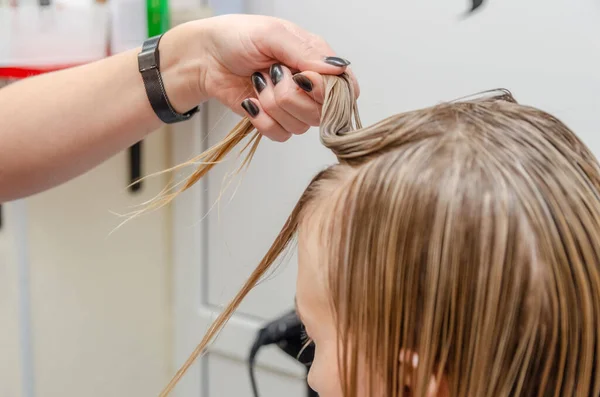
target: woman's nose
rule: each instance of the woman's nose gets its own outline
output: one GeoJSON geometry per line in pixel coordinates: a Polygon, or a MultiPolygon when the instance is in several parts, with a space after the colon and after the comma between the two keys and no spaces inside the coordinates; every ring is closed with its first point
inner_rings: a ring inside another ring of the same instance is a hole
{"type": "Polygon", "coordinates": [[[314,391],[318,393],[319,392],[317,388],[316,376],[315,375],[316,373],[314,369],[314,364],[310,369],[307,376],[307,382],[310,388],[314,391]]]}

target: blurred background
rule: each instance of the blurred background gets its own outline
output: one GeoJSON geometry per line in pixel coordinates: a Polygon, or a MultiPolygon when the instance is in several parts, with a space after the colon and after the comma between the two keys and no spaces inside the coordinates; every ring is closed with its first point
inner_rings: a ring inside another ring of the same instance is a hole
{"type": "MultiPolygon", "coordinates": [[[[226,162],[168,208],[137,218],[109,235],[123,219],[116,216],[157,195],[172,177],[184,177],[188,174],[154,176],[133,189],[126,188],[132,180],[183,162],[219,140],[239,119],[217,103],[208,102],[201,113],[188,122],[157,131],[143,142],[70,183],[24,200],[2,204],[0,234],[0,397],[156,396],[200,340],[216,313],[235,293],[268,248],[311,176],[334,159],[320,144],[315,130],[281,145],[264,141],[244,177],[234,180],[217,205],[226,175],[237,167],[235,161],[226,162]]],[[[267,14],[289,19],[326,38],[339,55],[349,59],[363,89],[359,104],[364,123],[369,124],[396,113],[502,86],[511,90],[518,101],[544,109],[561,118],[599,155],[600,147],[600,4],[597,0],[494,0],[469,2],[464,0],[296,0],[101,0],[0,0],[0,78],[3,84],[38,73],[92,61],[139,45],[145,38],[187,20],[229,13],[267,14]]],[[[296,260],[293,254],[263,283],[256,288],[205,356],[189,371],[174,395],[198,397],[252,396],[248,374],[247,357],[258,328],[293,308],[296,260]]],[[[304,367],[273,346],[261,351],[256,369],[260,396],[307,396],[304,367]]]]}

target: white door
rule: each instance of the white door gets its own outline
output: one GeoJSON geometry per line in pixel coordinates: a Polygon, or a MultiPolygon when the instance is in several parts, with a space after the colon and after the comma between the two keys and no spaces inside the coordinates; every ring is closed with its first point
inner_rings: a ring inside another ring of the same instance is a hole
{"type": "MultiPolygon", "coordinates": [[[[552,112],[572,127],[596,153],[600,155],[600,140],[597,133],[600,122],[600,4],[592,0],[532,0],[525,3],[520,0],[489,0],[473,15],[465,17],[470,4],[463,0],[430,0],[418,2],[391,0],[247,0],[245,4],[247,12],[273,15],[289,19],[325,37],[338,54],[351,60],[362,89],[360,106],[363,122],[369,124],[396,113],[498,87],[511,89],[517,100],[552,112]]],[[[263,142],[232,201],[229,194],[202,220],[219,195],[225,173],[235,169],[236,164],[231,162],[220,165],[200,184],[175,202],[174,229],[176,331],[175,335],[176,367],[182,363],[200,340],[217,310],[231,298],[268,248],[305,186],[315,172],[333,161],[333,157],[321,146],[315,129],[284,144],[263,142]]],[[[180,396],[192,397],[251,396],[246,359],[255,332],[262,323],[292,308],[295,287],[295,256],[266,281],[253,291],[205,357],[185,378],[177,390],[180,396]]],[[[238,119],[217,104],[210,103],[201,117],[179,128],[175,135],[174,161],[181,162],[218,141],[238,119]]],[[[306,395],[302,370],[283,354],[273,348],[259,357],[258,383],[262,397],[282,396],[297,397],[306,395]]],[[[229,191],[236,190],[235,181],[229,191]]]]}

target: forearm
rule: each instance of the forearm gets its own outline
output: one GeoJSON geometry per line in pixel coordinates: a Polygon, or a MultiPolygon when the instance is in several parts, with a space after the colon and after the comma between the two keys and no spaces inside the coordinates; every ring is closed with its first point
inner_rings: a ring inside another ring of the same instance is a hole
{"type": "MultiPolygon", "coordinates": [[[[90,169],[143,138],[162,124],[149,104],[137,65],[137,49],[98,62],[67,70],[25,80],[0,90],[0,202],[26,196],[60,184],[90,169]]],[[[164,37],[160,49],[165,61],[161,67],[167,93],[173,100],[176,110],[185,111],[199,103],[203,98],[193,98],[187,81],[192,80],[190,66],[178,62],[174,53],[177,49],[169,32],[164,37]]]]}

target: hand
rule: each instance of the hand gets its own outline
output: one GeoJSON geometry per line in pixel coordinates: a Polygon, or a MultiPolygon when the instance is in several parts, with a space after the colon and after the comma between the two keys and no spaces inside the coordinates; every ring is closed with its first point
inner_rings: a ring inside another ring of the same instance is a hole
{"type": "MultiPolygon", "coordinates": [[[[324,40],[287,21],[271,17],[248,15],[228,15],[196,21],[176,27],[180,40],[166,51],[177,52],[179,67],[194,70],[195,81],[188,83],[188,97],[197,104],[203,99],[213,97],[240,115],[248,115],[257,129],[266,136],[277,141],[285,141],[293,134],[302,134],[311,126],[319,126],[321,106],[324,98],[324,85],[322,74],[340,74],[345,71],[352,76],[358,97],[359,91],[358,84],[347,67],[349,62],[336,56],[324,40]]],[[[161,41],[161,57],[165,50],[169,45],[161,41]]],[[[168,32],[162,40],[166,42],[169,38],[168,32]]],[[[183,112],[188,108],[179,107],[183,112]]],[[[176,42],[174,33],[172,41],[176,42]]]]}

